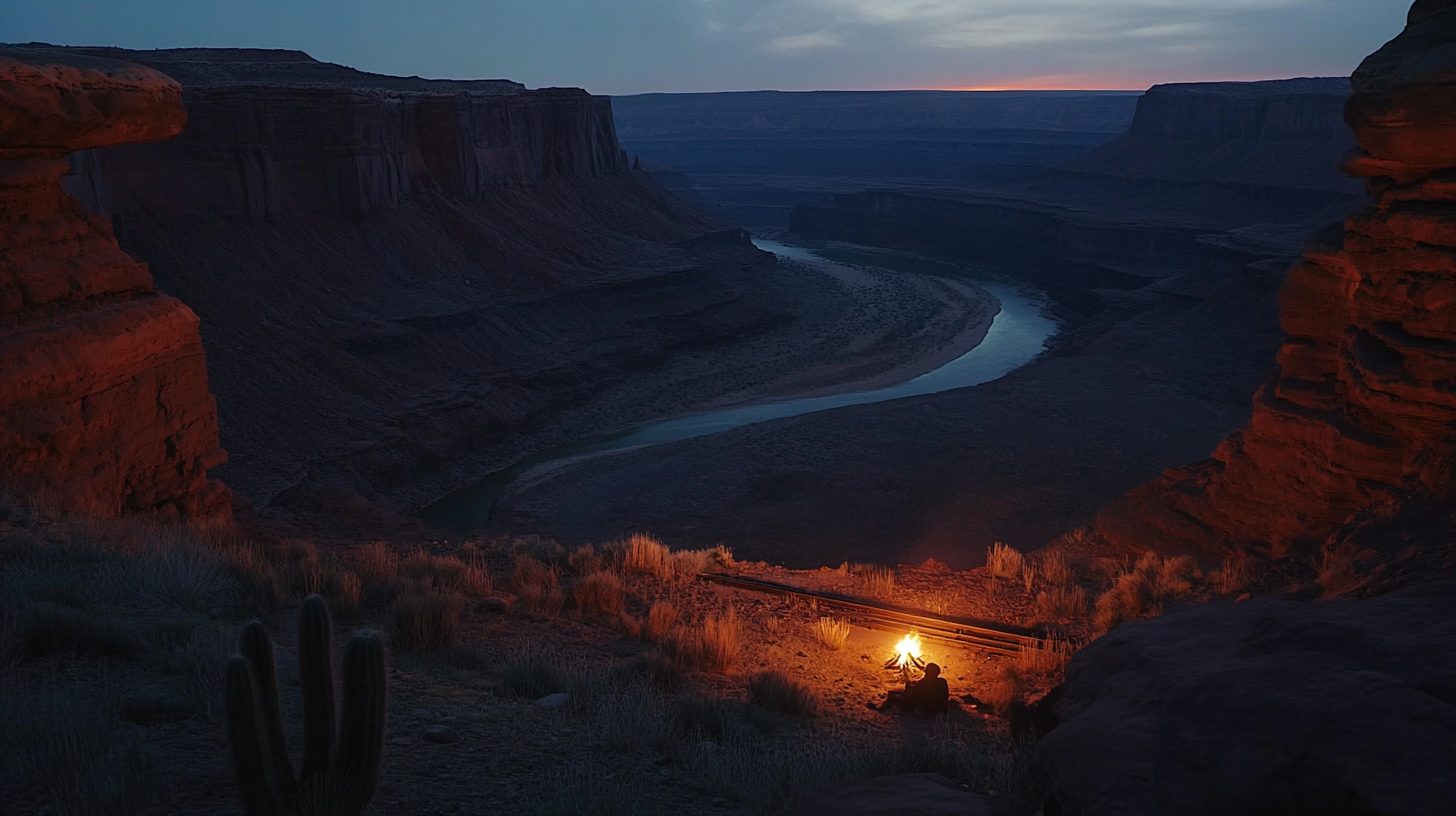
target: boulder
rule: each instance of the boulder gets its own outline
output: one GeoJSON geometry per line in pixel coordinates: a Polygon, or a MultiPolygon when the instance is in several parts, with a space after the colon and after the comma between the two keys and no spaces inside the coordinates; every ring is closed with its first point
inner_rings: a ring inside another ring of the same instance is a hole
{"type": "Polygon", "coordinates": [[[1423,816],[1456,813],[1456,581],[1448,580],[1405,589],[1377,599],[1304,603],[1272,598],[1185,608],[1158,618],[1123,625],[1079,652],[1071,661],[1055,710],[1060,723],[1039,743],[1057,796],[1068,814],[1132,816],[1228,816],[1304,813],[1423,816]]]}

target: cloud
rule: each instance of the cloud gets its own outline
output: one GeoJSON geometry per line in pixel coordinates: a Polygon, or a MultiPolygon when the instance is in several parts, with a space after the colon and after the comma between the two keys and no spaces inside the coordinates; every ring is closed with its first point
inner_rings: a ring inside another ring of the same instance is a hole
{"type": "Polygon", "coordinates": [[[762,48],[769,51],[780,53],[790,53],[843,47],[847,44],[839,37],[827,32],[813,32],[802,34],[777,37],[763,44],[762,48]]]}

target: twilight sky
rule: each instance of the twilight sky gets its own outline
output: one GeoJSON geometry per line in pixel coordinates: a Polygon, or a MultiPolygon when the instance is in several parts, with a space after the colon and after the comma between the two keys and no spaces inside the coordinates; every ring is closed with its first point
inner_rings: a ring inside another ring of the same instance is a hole
{"type": "Polygon", "coordinates": [[[1410,0],[126,0],[0,0],[0,41],[109,45],[139,48],[222,46],[302,49],[319,59],[384,73],[442,78],[510,78],[532,86],[580,86],[597,93],[771,89],[1014,88],[1143,89],[1158,82],[1348,75],[1368,53],[1401,31],[1410,0]]]}

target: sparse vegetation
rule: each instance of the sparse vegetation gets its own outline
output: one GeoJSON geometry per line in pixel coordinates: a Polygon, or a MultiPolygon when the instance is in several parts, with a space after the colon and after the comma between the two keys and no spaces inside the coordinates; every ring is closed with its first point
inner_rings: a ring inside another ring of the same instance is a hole
{"type": "Polygon", "coordinates": [[[399,596],[393,603],[393,645],[401,651],[434,652],[450,648],[458,642],[466,599],[457,593],[410,593],[399,596]]]}
{"type": "Polygon", "coordinates": [[[622,610],[622,590],[621,581],[614,574],[607,572],[594,572],[579,580],[573,588],[573,596],[577,606],[583,613],[614,615],[622,610]]]}
{"type": "Polygon", "coordinates": [[[399,568],[399,560],[397,555],[385,542],[375,541],[360,547],[356,555],[356,571],[364,584],[368,586],[375,586],[395,581],[399,568]]]}
{"type": "Polygon", "coordinates": [[[1003,714],[1010,709],[1011,703],[1021,701],[1024,693],[1025,686],[1021,672],[1012,664],[999,664],[992,672],[988,681],[978,692],[977,696],[997,712],[1003,714]]]}
{"type": "Polygon", "coordinates": [[[545,585],[532,584],[523,588],[517,598],[517,605],[526,615],[541,620],[551,620],[557,618],[565,604],[566,596],[559,586],[553,582],[545,585]]]}
{"type": "Polygon", "coordinates": [[[1021,575],[1025,561],[1021,553],[997,540],[988,550],[987,557],[987,569],[993,580],[1000,579],[1015,580],[1021,575]]]}
{"type": "Polygon", "coordinates": [[[727,615],[709,615],[700,626],[681,626],[663,640],[663,649],[675,660],[687,666],[710,672],[725,673],[736,665],[739,656],[741,631],[736,614],[730,611],[727,615]]]}
{"type": "Polygon", "coordinates": [[[1088,611],[1086,590],[1080,587],[1053,586],[1037,593],[1034,617],[1037,621],[1052,623],[1079,620],[1086,617],[1088,611]]]}
{"type": "Polygon", "coordinates": [[[1138,561],[1115,578],[1111,588],[1097,600],[1093,616],[1093,625],[1098,631],[1107,632],[1126,621],[1162,615],[1165,602],[1191,589],[1191,577],[1197,566],[1190,556],[1163,558],[1152,552],[1146,552],[1138,561]]]}
{"type": "Polygon", "coordinates": [[[629,571],[641,573],[665,580],[673,575],[673,568],[670,562],[670,552],[667,546],[653,537],[643,534],[634,534],[627,539],[623,546],[623,568],[629,571]]]}
{"type": "Polygon", "coordinates": [[[1237,594],[1248,590],[1253,582],[1254,570],[1251,560],[1246,552],[1241,549],[1236,549],[1230,556],[1222,560],[1220,569],[1216,577],[1216,585],[1219,591],[1224,594],[1237,594]]]}
{"type": "Polygon", "coordinates": [[[649,641],[660,642],[677,627],[680,615],[676,605],[668,601],[656,601],[650,609],[642,629],[642,635],[649,641]]]}
{"type": "Polygon", "coordinates": [[[1071,567],[1064,553],[1058,549],[1050,549],[1039,554],[1036,560],[1036,570],[1047,585],[1053,587],[1059,587],[1071,584],[1074,578],[1071,567]]]}
{"type": "Polygon", "coordinates": [[[814,632],[819,642],[833,650],[840,650],[844,645],[850,631],[850,625],[847,621],[832,617],[822,617],[815,623],[814,632]]]}
{"type": "Polygon", "coordinates": [[[849,571],[853,574],[858,576],[867,595],[874,598],[888,598],[893,596],[895,587],[895,572],[893,568],[888,566],[875,564],[850,564],[849,571]]]}
{"type": "Polygon", "coordinates": [[[517,556],[513,559],[514,569],[510,582],[517,592],[522,592],[530,587],[554,587],[559,583],[555,572],[540,561],[529,556],[517,556]]]}
{"type": "Polygon", "coordinates": [[[792,716],[811,717],[816,716],[819,710],[819,699],[812,689],[779,671],[765,671],[754,675],[749,682],[749,697],[751,701],[774,711],[792,716]]]}
{"type": "Polygon", "coordinates": [[[1058,674],[1064,670],[1074,651],[1071,643],[1062,640],[1048,639],[1023,648],[1016,658],[1015,667],[1019,676],[1058,674]]]}
{"type": "Polygon", "coordinates": [[[569,566],[577,575],[585,576],[600,572],[606,568],[604,559],[592,544],[586,544],[572,551],[568,559],[569,566]]]}

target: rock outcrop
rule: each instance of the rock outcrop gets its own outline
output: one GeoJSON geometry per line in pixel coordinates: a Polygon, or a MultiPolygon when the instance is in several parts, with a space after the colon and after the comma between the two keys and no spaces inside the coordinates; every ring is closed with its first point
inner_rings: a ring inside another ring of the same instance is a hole
{"type": "Polygon", "coordinates": [[[40,497],[61,508],[112,516],[140,512],[202,516],[225,514],[230,500],[226,489],[206,473],[226,458],[219,446],[216,407],[209,389],[197,316],[180,301],[156,292],[148,268],[120,251],[108,220],[91,214],[61,189],[68,153],[130,142],[166,139],[182,130],[185,120],[179,85],[153,70],[113,60],[29,49],[0,49],[0,486],[40,497]]]}
{"type": "Polygon", "coordinates": [[[1331,159],[1355,145],[1342,120],[1342,109],[1351,89],[1347,77],[1261,81],[1169,84],[1153,86],[1140,99],[1129,131],[1103,146],[1063,164],[1064,169],[1091,174],[1330,190],[1345,193],[1358,191],[1358,184],[1339,173],[1331,159]]]}
{"type": "Polygon", "coordinates": [[[1252,420],[1218,446],[1211,460],[1169,471],[1162,479],[1140,488],[1098,516],[1097,529],[1116,545],[1215,554],[1233,545],[1276,556],[1328,544],[1347,530],[1420,507],[1450,507],[1456,492],[1456,181],[1456,5],[1434,0],[1414,4],[1406,30],[1359,66],[1345,113],[1361,149],[1344,164],[1349,173],[1367,178],[1373,204],[1335,230],[1313,238],[1281,291],[1282,325],[1288,337],[1278,355],[1278,373],[1256,392],[1252,420]]]}
{"type": "Polygon", "coordinates": [[[1240,816],[1244,814],[1391,814],[1441,816],[1456,810],[1456,586],[1448,581],[1413,587],[1372,600],[1305,603],[1270,598],[1185,608],[1155,619],[1122,625],[1074,655],[1054,709],[1059,722],[1038,747],[1064,812],[1080,816],[1240,816]]]}
{"type": "Polygon", "coordinates": [[[680,347],[706,345],[754,333],[784,316],[768,292],[775,263],[736,231],[699,241],[722,228],[629,166],[616,141],[609,100],[574,89],[529,90],[506,81],[455,82],[378,76],[316,61],[299,52],[221,49],[138,51],[80,49],[148,64],[180,81],[189,116],[186,131],[166,143],[105,148],[77,155],[67,186],[93,210],[111,217],[123,246],[149,263],[160,287],[199,313],[229,461],[217,472],[237,495],[296,530],[343,533],[352,524],[407,523],[410,512],[531,450],[613,429],[563,420],[560,415],[680,347]]]}

